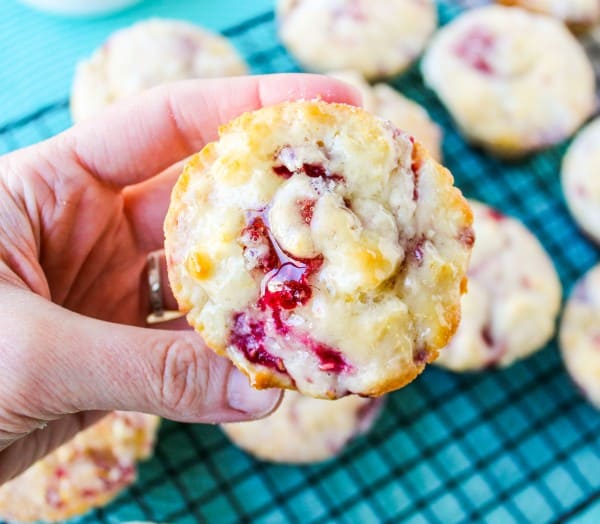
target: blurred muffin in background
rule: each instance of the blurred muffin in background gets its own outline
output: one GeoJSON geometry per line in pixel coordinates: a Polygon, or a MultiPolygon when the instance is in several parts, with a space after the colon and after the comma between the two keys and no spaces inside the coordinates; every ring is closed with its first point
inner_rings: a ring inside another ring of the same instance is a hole
{"type": "Polygon", "coordinates": [[[600,2],[597,0],[498,0],[498,3],[508,6],[518,6],[536,12],[548,15],[560,19],[576,31],[582,31],[587,29],[596,24],[600,21],[600,2]]]}
{"type": "Polygon", "coordinates": [[[596,118],[580,131],[569,147],[563,159],[561,181],[566,203],[571,214],[583,231],[600,246],[600,118],[596,118]]]}
{"type": "Polygon", "coordinates": [[[357,70],[369,79],[393,76],[403,71],[420,55],[437,24],[437,10],[433,0],[279,0],[277,4],[277,14],[280,38],[288,50],[307,69],[319,72],[348,69],[357,70]]]}
{"type": "Polygon", "coordinates": [[[136,462],[149,457],[153,451],[159,420],[157,416],[126,412],[113,412],[100,421],[77,435],[71,440],[40,460],[19,476],[0,486],[0,519],[12,522],[32,522],[39,521],[58,522],[82,514],[88,510],[108,503],[136,479],[136,462]]]}
{"type": "Polygon", "coordinates": [[[520,9],[492,5],[466,11],[440,30],[433,39],[422,61],[422,72],[426,85],[435,91],[467,138],[498,156],[514,158],[558,143],[572,135],[592,113],[596,107],[595,80],[593,67],[582,46],[563,24],[551,18],[520,9]]]}
{"type": "Polygon", "coordinates": [[[71,93],[71,112],[74,122],[80,121],[93,115],[109,104],[161,84],[179,80],[243,75],[248,73],[247,65],[232,45],[223,37],[186,22],[163,19],[150,19],[115,32],[90,58],[79,63],[77,67],[71,93]]]}
{"type": "Polygon", "coordinates": [[[363,107],[368,111],[390,121],[398,128],[414,136],[428,151],[437,161],[441,161],[441,146],[442,132],[440,127],[432,121],[425,109],[417,103],[409,99],[387,84],[381,83],[371,86],[365,81],[361,74],[355,71],[347,70],[345,71],[333,72],[328,75],[346,82],[355,87],[361,94],[363,107]]]}
{"type": "Polygon", "coordinates": [[[352,395],[336,400],[325,400],[306,397],[294,391],[287,391],[279,408],[272,414],[264,419],[248,422],[224,424],[221,427],[233,443],[258,458],[269,461],[287,463],[310,463],[323,461],[338,455],[352,439],[369,431],[380,413],[384,403],[384,397],[373,399],[352,395]]]}
{"type": "Polygon", "coordinates": [[[600,410],[600,264],[597,264],[577,281],[566,304],[560,327],[559,342],[562,357],[565,365],[573,381],[578,387],[582,393],[596,408],[600,410]]]}
{"type": "Polygon", "coordinates": [[[561,284],[551,259],[535,236],[519,221],[477,201],[468,201],[474,213],[475,242],[468,274],[468,291],[462,298],[462,318],[458,330],[446,348],[442,349],[435,364],[456,371],[471,371],[508,366],[518,360],[529,356],[543,347],[552,337],[555,331],[555,321],[561,305],[561,284]]]}

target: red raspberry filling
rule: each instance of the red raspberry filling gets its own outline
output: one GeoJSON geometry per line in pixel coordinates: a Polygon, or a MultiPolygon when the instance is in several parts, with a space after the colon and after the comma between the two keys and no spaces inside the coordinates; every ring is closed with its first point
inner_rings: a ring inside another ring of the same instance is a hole
{"type": "Polygon", "coordinates": [[[68,476],[68,472],[64,467],[60,466],[56,468],[54,473],[57,478],[65,478],[68,476]]]}
{"type": "Polygon", "coordinates": [[[300,305],[306,304],[312,296],[312,290],[308,282],[308,276],[322,264],[322,257],[318,257],[314,259],[309,260],[307,264],[300,262],[296,265],[295,261],[286,262],[278,268],[267,274],[263,280],[262,286],[262,295],[258,302],[259,307],[263,310],[268,307],[274,310],[280,308],[291,310],[300,305]]]}
{"type": "Polygon", "coordinates": [[[494,69],[489,60],[489,55],[497,43],[494,35],[482,27],[473,27],[454,48],[455,54],[461,58],[473,68],[481,73],[489,75],[494,74],[494,69]]]}
{"type": "Polygon", "coordinates": [[[284,165],[277,165],[272,168],[276,174],[286,179],[290,178],[295,174],[302,173],[311,178],[321,178],[327,180],[332,180],[336,182],[342,182],[345,180],[342,175],[331,173],[321,164],[303,163],[301,168],[296,171],[292,171],[284,165]]]}
{"type": "Polygon", "coordinates": [[[96,497],[99,493],[99,491],[95,489],[89,488],[83,488],[81,492],[81,496],[85,498],[89,498],[96,497]]]}
{"type": "Polygon", "coordinates": [[[418,185],[419,175],[418,171],[417,171],[413,169],[413,178],[414,182],[413,191],[413,201],[415,201],[416,202],[419,198],[419,194],[418,185]]]}
{"type": "Polygon", "coordinates": [[[256,257],[256,268],[264,272],[268,272],[277,267],[279,263],[277,255],[269,238],[268,229],[262,216],[258,215],[253,217],[242,233],[240,240],[245,252],[250,249],[262,254],[256,257]]]}
{"type": "Polygon", "coordinates": [[[277,175],[281,176],[286,179],[289,179],[294,173],[288,169],[285,165],[280,165],[276,166],[273,166],[273,170],[277,175]]]}
{"type": "Polygon", "coordinates": [[[500,341],[496,340],[493,335],[491,326],[488,322],[481,330],[481,337],[491,354],[489,359],[486,364],[488,368],[493,368],[497,366],[506,352],[506,345],[500,341]]]}
{"type": "Polygon", "coordinates": [[[496,221],[501,221],[505,219],[505,215],[495,209],[489,207],[488,212],[488,216],[492,219],[496,221]]]}
{"type": "Polygon", "coordinates": [[[423,348],[421,347],[414,350],[413,355],[413,362],[418,366],[425,365],[427,362],[428,352],[423,348]]]}
{"type": "Polygon", "coordinates": [[[484,343],[489,347],[494,347],[495,343],[491,332],[491,328],[489,324],[487,324],[482,328],[481,332],[481,336],[484,343]]]}
{"type": "Polygon", "coordinates": [[[310,224],[313,216],[314,208],[316,202],[313,200],[298,200],[297,203],[301,217],[306,224],[310,224]]]}
{"type": "Polygon", "coordinates": [[[308,337],[304,341],[309,349],[313,351],[319,359],[320,361],[319,369],[322,371],[331,372],[338,374],[344,372],[352,371],[352,366],[349,365],[343,357],[342,353],[325,344],[317,342],[308,337]]]}
{"type": "MultiPolygon", "coordinates": [[[[262,311],[267,307],[274,310],[282,308],[288,310],[307,303],[312,295],[312,290],[308,281],[310,275],[319,269],[323,261],[322,254],[309,259],[294,258],[284,251],[272,236],[264,218],[264,211],[260,211],[257,215],[252,217],[248,226],[243,230],[241,240],[245,251],[257,245],[261,246],[268,252],[261,257],[256,267],[266,274],[261,284],[261,297],[257,304],[262,311]]],[[[315,203],[307,200],[303,207],[312,211],[315,203]]]]}
{"type": "Polygon", "coordinates": [[[335,181],[343,181],[344,179],[342,175],[331,173],[321,164],[308,164],[304,163],[302,167],[302,171],[303,171],[305,175],[311,178],[328,178],[335,181]]]}
{"type": "Polygon", "coordinates": [[[463,243],[466,247],[472,247],[475,242],[475,236],[474,231],[472,227],[467,227],[460,230],[459,236],[459,241],[463,243]]]}
{"type": "Polygon", "coordinates": [[[267,351],[264,346],[265,336],[264,322],[251,320],[246,313],[236,313],[234,317],[234,324],[231,337],[231,343],[244,353],[246,359],[250,362],[262,365],[279,371],[285,373],[286,369],[281,358],[276,357],[267,351]]]}
{"type": "Polygon", "coordinates": [[[407,248],[407,252],[408,256],[415,260],[418,266],[420,266],[423,264],[424,256],[424,246],[427,241],[424,236],[420,236],[420,237],[412,239],[409,243],[407,248]]]}
{"type": "MultiPolygon", "coordinates": [[[[324,261],[322,255],[307,259],[294,258],[284,251],[273,237],[264,218],[264,210],[250,218],[248,226],[243,230],[241,240],[245,250],[258,245],[267,248],[267,252],[256,267],[265,273],[261,283],[261,295],[255,306],[261,311],[269,311],[276,332],[282,337],[294,336],[318,358],[320,371],[339,373],[351,371],[352,367],[346,362],[341,352],[323,343],[317,342],[305,333],[298,333],[285,321],[290,312],[299,306],[307,304],[312,296],[312,288],[309,281],[311,275],[319,269],[324,261]]],[[[234,315],[230,343],[242,351],[248,361],[287,373],[283,360],[273,355],[265,348],[266,332],[266,320],[254,320],[247,312],[239,312],[234,315]]],[[[314,201],[300,201],[300,214],[310,223],[314,201]]]]}
{"type": "Polygon", "coordinates": [[[311,178],[324,178],[328,175],[327,171],[323,165],[317,164],[309,164],[305,163],[302,167],[302,171],[311,178]]]}

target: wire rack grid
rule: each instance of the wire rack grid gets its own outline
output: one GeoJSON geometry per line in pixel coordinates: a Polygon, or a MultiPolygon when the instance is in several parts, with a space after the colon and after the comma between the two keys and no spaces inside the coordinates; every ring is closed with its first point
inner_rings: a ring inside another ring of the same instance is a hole
{"type": "MultiPolygon", "coordinates": [[[[231,445],[217,427],[164,422],[154,458],[142,465],[139,481],[108,507],[93,511],[77,521],[84,523],[148,520],[161,522],[354,523],[491,523],[600,522],[600,414],[584,401],[568,380],[554,340],[542,352],[505,370],[458,376],[433,367],[411,385],[390,395],[386,408],[372,432],[354,442],[339,458],[320,465],[301,467],[274,465],[257,461],[231,445]]],[[[560,163],[565,144],[536,155],[518,163],[505,164],[466,144],[433,94],[425,89],[416,67],[392,83],[408,96],[423,104],[445,131],[443,149],[445,161],[465,195],[482,200],[522,220],[537,235],[554,260],[567,294],[576,279],[599,259],[600,253],[576,228],[565,207],[559,184],[560,163]]],[[[273,12],[268,12],[224,31],[246,58],[255,74],[300,70],[277,39],[273,12]]],[[[70,125],[67,100],[62,100],[0,128],[0,154],[52,136],[70,125]]],[[[464,9],[486,2],[476,0],[455,2],[439,1],[441,23],[445,23],[464,9]]],[[[600,45],[590,39],[583,43],[600,66],[600,45]]]]}

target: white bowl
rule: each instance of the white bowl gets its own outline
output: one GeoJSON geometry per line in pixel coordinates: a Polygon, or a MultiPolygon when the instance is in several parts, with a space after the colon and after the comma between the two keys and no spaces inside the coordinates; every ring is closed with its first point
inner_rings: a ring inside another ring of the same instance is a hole
{"type": "Polygon", "coordinates": [[[37,9],[61,15],[76,16],[84,16],[105,15],[132,5],[137,3],[141,0],[20,0],[24,3],[37,9]]]}

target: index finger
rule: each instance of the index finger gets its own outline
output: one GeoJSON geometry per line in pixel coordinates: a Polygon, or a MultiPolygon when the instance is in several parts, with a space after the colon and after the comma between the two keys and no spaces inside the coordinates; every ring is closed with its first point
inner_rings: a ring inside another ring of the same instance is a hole
{"type": "Polygon", "coordinates": [[[326,101],[347,103],[356,105],[360,103],[360,95],[349,85],[326,76],[301,74],[280,74],[219,79],[190,80],[153,89],[137,97],[108,108],[102,116],[81,123],[59,136],[59,150],[104,182],[121,187],[143,181],[202,148],[205,144],[217,137],[218,126],[245,112],[289,100],[321,98],[326,101]]]}

